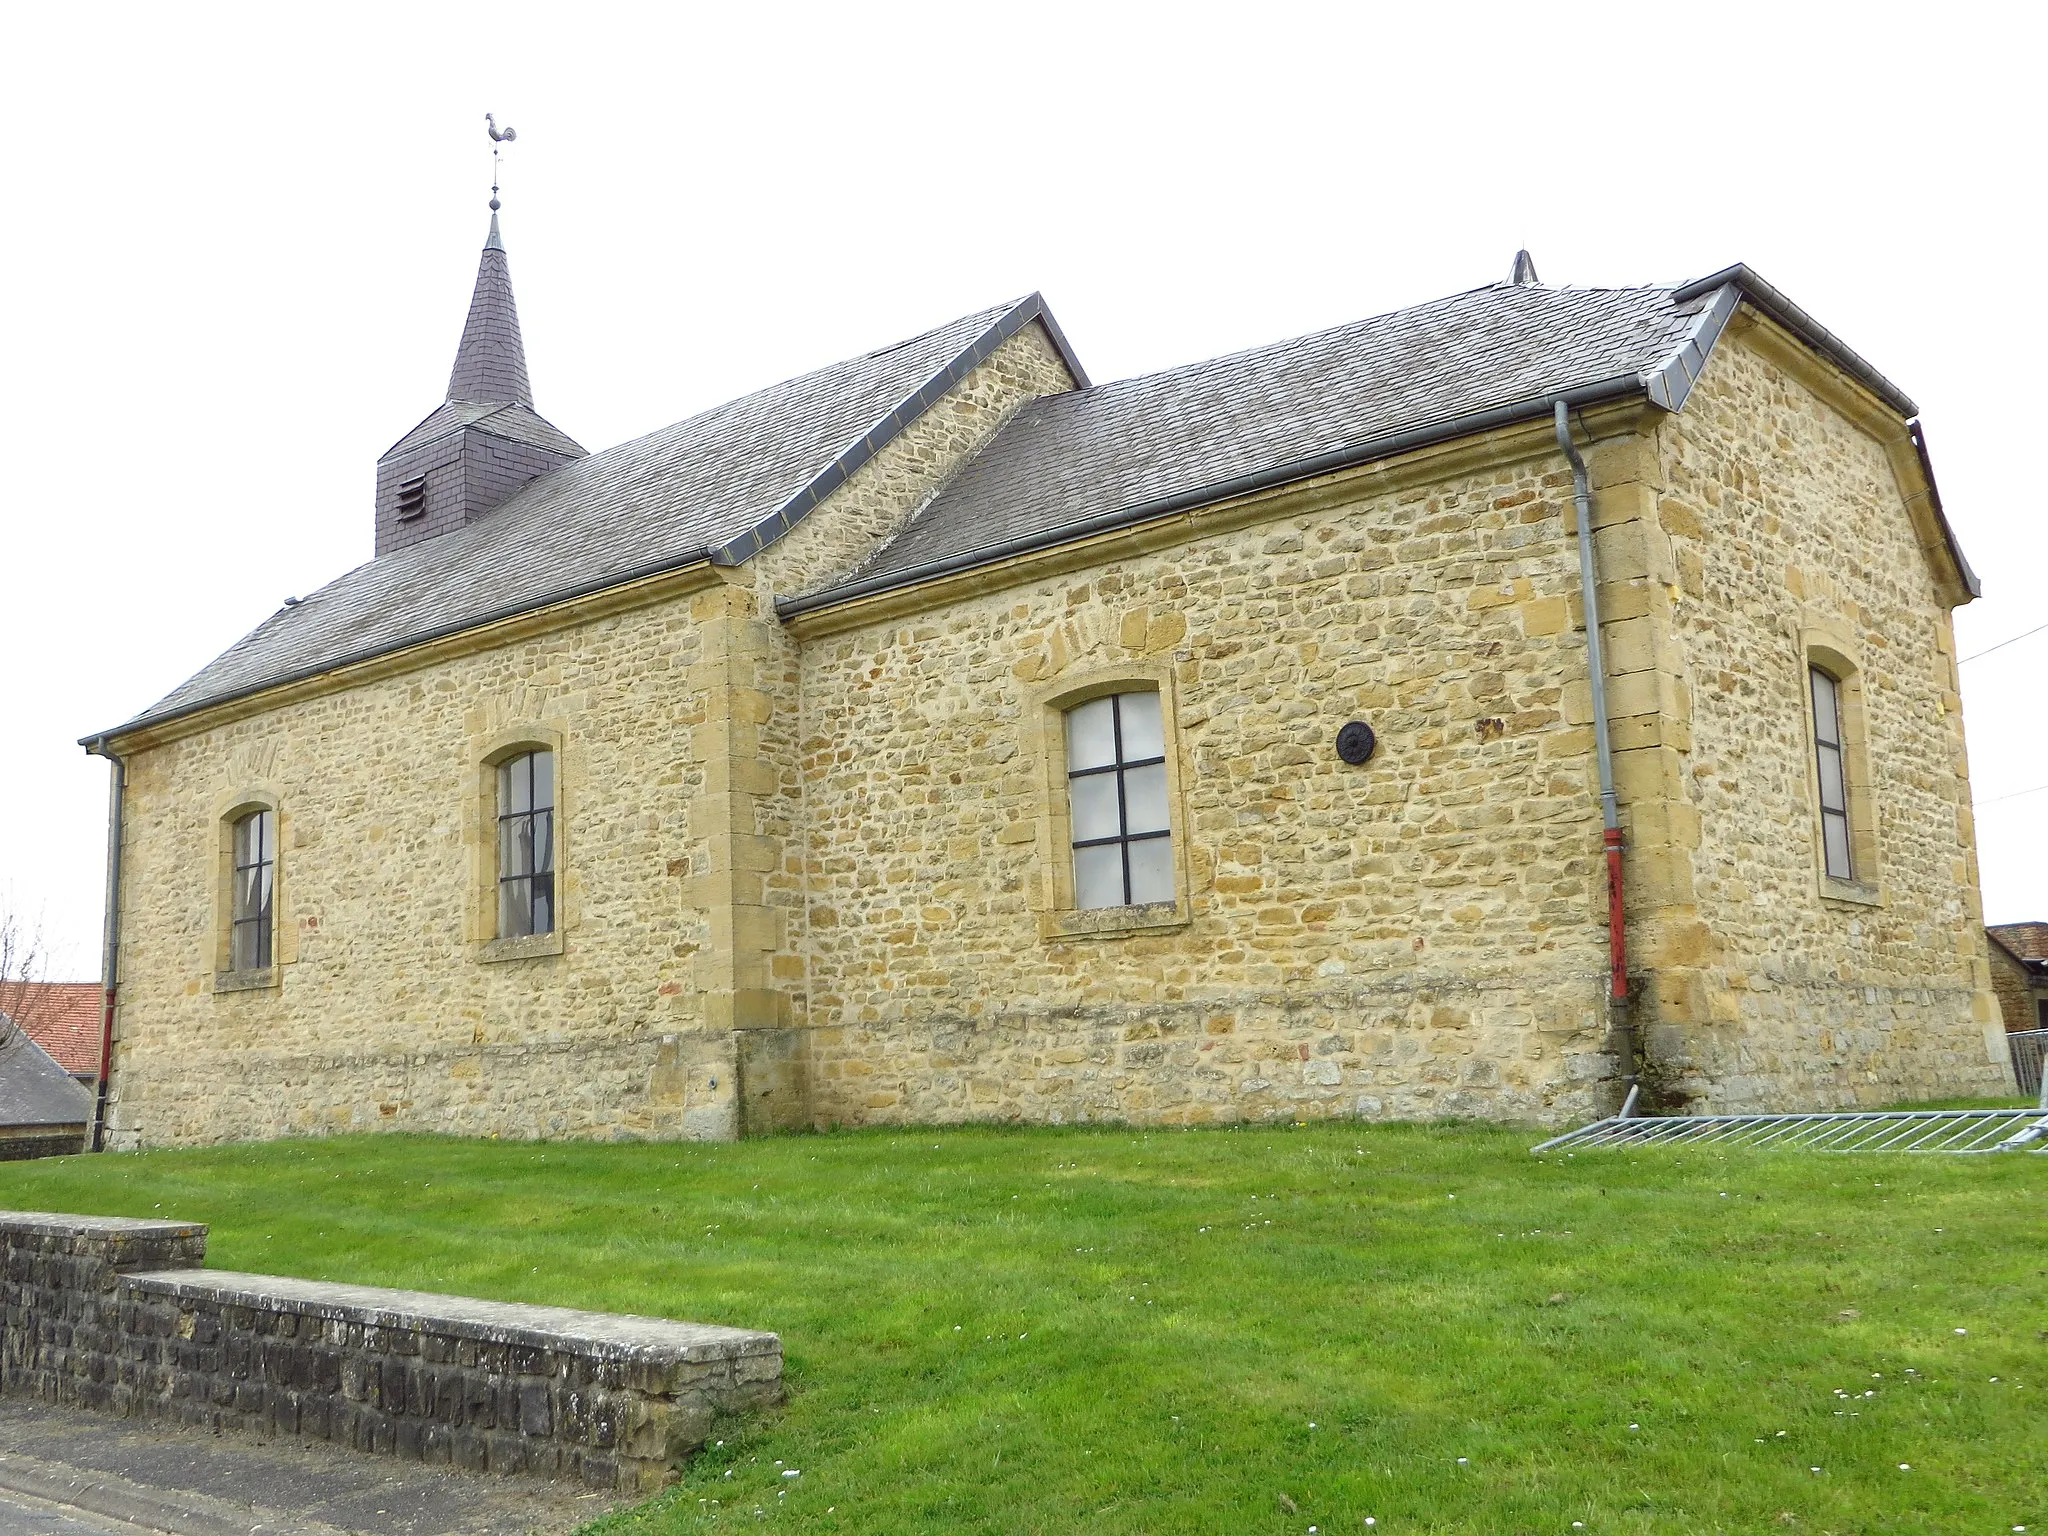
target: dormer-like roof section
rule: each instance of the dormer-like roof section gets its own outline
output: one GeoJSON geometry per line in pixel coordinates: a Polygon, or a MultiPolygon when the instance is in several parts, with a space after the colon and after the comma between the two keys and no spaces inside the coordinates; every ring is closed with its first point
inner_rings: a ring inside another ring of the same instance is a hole
{"type": "MultiPolygon", "coordinates": [[[[1035,322],[1043,326],[1077,379],[1086,380],[1042,300],[1036,294],[966,316],[905,341],[770,386],[609,450],[578,459],[532,481],[478,522],[378,557],[279,612],[142,715],[103,735],[114,736],[286,683],[580,596],[699,562],[734,565],[778,538],[1014,335],[1035,322]]],[[[468,406],[452,401],[407,435],[459,429],[468,406]]],[[[553,429],[518,406],[501,415],[553,429]]],[[[489,416],[483,428],[496,431],[502,416],[489,416]]]]}

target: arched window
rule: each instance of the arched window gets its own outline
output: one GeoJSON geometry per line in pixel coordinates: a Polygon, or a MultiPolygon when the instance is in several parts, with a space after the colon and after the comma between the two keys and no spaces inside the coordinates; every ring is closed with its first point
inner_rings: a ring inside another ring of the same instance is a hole
{"type": "Polygon", "coordinates": [[[1809,668],[1819,789],[1824,868],[1829,877],[1846,881],[1855,878],[1852,854],[1852,835],[1843,700],[1839,679],[1816,665],[1809,668]]]}
{"type": "Polygon", "coordinates": [[[1156,690],[1114,694],[1086,702],[1065,711],[1069,804],[1076,907],[1085,910],[1176,901],[1161,698],[1156,690]]]}
{"type": "Polygon", "coordinates": [[[268,970],[273,964],[274,900],[276,865],[276,817],[271,809],[257,809],[237,818],[232,827],[230,968],[237,972],[268,970]]]}
{"type": "Polygon", "coordinates": [[[517,754],[498,765],[497,827],[498,938],[505,939],[552,933],[555,927],[554,828],[555,794],[554,753],[543,748],[517,754]]]}

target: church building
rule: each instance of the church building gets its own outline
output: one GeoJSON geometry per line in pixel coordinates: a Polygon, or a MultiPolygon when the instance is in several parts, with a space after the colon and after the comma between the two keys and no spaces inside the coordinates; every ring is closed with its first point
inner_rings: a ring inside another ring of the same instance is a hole
{"type": "Polygon", "coordinates": [[[1950,612],[1979,590],[1944,516],[1912,400],[1789,299],[1742,265],[1676,286],[1547,286],[1524,255],[1505,282],[1242,353],[1097,385],[1038,295],[999,304],[591,454],[537,410],[495,211],[445,399],[377,464],[374,559],[281,609],[163,700],[84,744],[114,762],[107,1146],[130,1149],[381,1128],[482,1136],[724,1138],[798,1127],[998,1121],[1161,1124],[1467,1116],[1554,1124],[1611,1112],[1633,1082],[1661,1113],[1870,1105],[2009,1089],[1982,921],[1950,612]]]}

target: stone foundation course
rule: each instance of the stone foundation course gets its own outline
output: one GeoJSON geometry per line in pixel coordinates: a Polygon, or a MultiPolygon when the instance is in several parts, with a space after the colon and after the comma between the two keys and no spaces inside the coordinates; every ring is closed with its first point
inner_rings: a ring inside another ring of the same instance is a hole
{"type": "Polygon", "coordinates": [[[4,1334],[0,1334],[0,1390],[115,1414],[233,1431],[324,1440],[367,1452],[496,1473],[541,1475],[629,1493],[651,1493],[706,1440],[715,1417],[763,1409],[781,1400],[782,1346],[774,1333],[271,1276],[202,1270],[207,1228],[195,1224],[0,1211],[0,1267],[4,1267],[4,1334]]]}

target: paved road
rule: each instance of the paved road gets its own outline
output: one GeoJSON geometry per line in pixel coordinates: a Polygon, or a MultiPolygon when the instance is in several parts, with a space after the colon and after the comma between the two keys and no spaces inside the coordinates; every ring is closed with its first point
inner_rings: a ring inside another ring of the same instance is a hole
{"type": "Polygon", "coordinates": [[[0,1536],[135,1536],[139,1532],[187,1536],[562,1536],[610,1508],[611,1498],[535,1479],[488,1477],[349,1452],[317,1441],[243,1439],[82,1413],[17,1398],[0,1397],[0,1536]]]}
{"type": "Polygon", "coordinates": [[[85,1512],[15,1496],[0,1495],[0,1536],[134,1536],[143,1528],[85,1512]]]}

